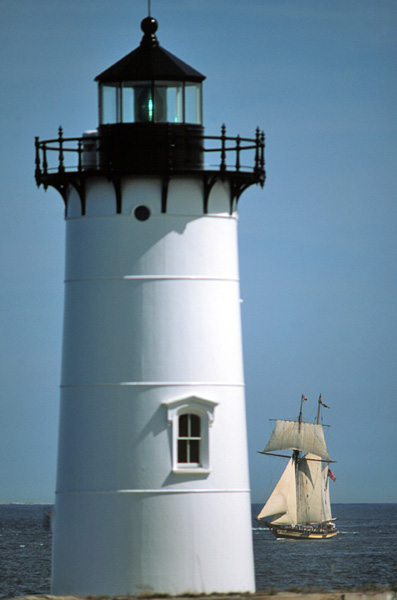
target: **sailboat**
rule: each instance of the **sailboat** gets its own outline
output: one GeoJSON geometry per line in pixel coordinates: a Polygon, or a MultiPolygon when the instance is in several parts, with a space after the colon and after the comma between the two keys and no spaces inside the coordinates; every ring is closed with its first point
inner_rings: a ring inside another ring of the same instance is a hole
{"type": "Polygon", "coordinates": [[[319,423],[321,406],[330,408],[323,403],[320,395],[318,403],[317,423],[306,422],[302,420],[302,404],[308,399],[302,395],[298,421],[276,420],[272,434],[264,450],[260,453],[289,458],[287,465],[269,498],[256,518],[265,524],[277,538],[310,539],[327,539],[336,536],[338,531],[333,522],[331,511],[329,487],[329,479],[336,480],[335,476],[329,467],[331,460],[329,456],[324,436],[323,425],[319,423]],[[292,456],[274,453],[284,450],[292,450],[292,456]]]}

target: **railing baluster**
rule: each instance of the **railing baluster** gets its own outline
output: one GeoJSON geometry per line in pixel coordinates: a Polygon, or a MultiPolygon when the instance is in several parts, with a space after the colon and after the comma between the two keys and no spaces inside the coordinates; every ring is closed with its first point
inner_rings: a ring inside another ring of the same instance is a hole
{"type": "Polygon", "coordinates": [[[236,171],[239,171],[240,169],[240,145],[241,141],[240,136],[239,134],[236,139],[236,171]]]}
{"type": "Polygon", "coordinates": [[[82,151],[83,153],[82,144],[82,138],[78,139],[78,171],[81,172],[82,170],[82,151]]]}
{"type": "Polygon", "coordinates": [[[226,140],[226,127],[224,123],[221,128],[221,160],[220,169],[223,173],[226,169],[226,150],[225,146],[226,140]]]}
{"type": "Polygon", "coordinates": [[[47,175],[48,170],[47,153],[47,147],[45,142],[42,143],[43,159],[43,174],[46,175],[47,175]]]}
{"type": "Polygon", "coordinates": [[[261,137],[261,155],[260,162],[261,170],[264,171],[265,161],[264,155],[265,149],[265,135],[263,131],[262,130],[261,137]]]}
{"type": "Polygon", "coordinates": [[[36,182],[38,186],[40,185],[41,177],[40,158],[40,154],[39,137],[35,136],[35,151],[36,149],[35,156],[35,166],[36,164],[35,172],[35,176],[36,182]]]}
{"type": "Polygon", "coordinates": [[[64,166],[64,162],[63,141],[63,130],[61,126],[60,125],[58,132],[59,132],[59,136],[58,140],[59,144],[59,161],[58,172],[63,174],[65,170],[64,166]]]}
{"type": "Polygon", "coordinates": [[[255,174],[259,174],[260,170],[260,130],[258,126],[256,130],[255,145],[256,143],[255,152],[255,165],[254,170],[255,174]]]}

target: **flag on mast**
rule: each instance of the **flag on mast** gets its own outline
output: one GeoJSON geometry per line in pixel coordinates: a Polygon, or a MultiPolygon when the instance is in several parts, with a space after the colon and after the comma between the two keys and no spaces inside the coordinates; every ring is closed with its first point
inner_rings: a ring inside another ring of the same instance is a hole
{"type": "Polygon", "coordinates": [[[336,481],[336,477],[332,470],[330,469],[328,469],[328,475],[332,480],[334,482],[336,481]]]}
{"type": "Polygon", "coordinates": [[[319,399],[319,403],[324,407],[330,409],[330,407],[324,403],[323,404],[322,398],[320,393],[319,399]]]}

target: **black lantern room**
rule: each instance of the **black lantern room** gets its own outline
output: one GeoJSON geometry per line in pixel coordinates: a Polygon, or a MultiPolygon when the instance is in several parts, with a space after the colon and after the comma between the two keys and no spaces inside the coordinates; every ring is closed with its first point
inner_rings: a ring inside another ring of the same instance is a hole
{"type": "Polygon", "coordinates": [[[144,33],[140,46],[95,78],[99,85],[99,126],[120,123],[162,123],[202,125],[202,83],[204,76],[160,46],[155,34],[158,28],[157,21],[151,17],[146,17],[140,25],[144,33]]]}
{"type": "Polygon", "coordinates": [[[202,167],[202,82],[206,77],[161,47],[156,37],[157,21],[149,16],[142,21],[141,28],[144,33],[140,46],[96,77],[98,84],[99,106],[99,134],[108,141],[101,158],[103,164],[113,164],[122,170],[128,169],[132,160],[139,171],[151,172],[165,166],[164,162],[170,158],[164,151],[165,145],[170,145],[174,148],[173,165],[178,168],[202,167]]]}
{"type": "Polygon", "coordinates": [[[98,83],[99,123],[97,130],[89,132],[78,138],[65,137],[60,126],[57,138],[42,141],[36,136],[36,183],[47,188],[50,184],[61,193],[67,209],[70,186],[77,190],[81,200],[82,215],[85,214],[86,183],[89,178],[105,175],[114,185],[116,196],[116,210],[120,214],[122,206],[122,178],[130,176],[160,176],[162,180],[162,213],[167,211],[167,187],[171,177],[193,175],[202,178],[204,187],[204,212],[207,211],[208,197],[212,186],[220,179],[230,183],[230,212],[232,212],[242,192],[253,183],[263,185],[265,180],[264,159],[264,133],[257,129],[254,138],[233,137],[226,135],[226,126],[222,125],[220,136],[204,135],[202,120],[202,82],[206,77],[160,46],[156,36],[157,21],[149,15],[141,23],[143,37],[138,47],[95,78],[98,83]]]}

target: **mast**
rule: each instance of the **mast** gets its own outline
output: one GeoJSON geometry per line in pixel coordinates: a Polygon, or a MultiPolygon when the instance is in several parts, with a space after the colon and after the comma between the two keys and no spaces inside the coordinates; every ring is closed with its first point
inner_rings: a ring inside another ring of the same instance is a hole
{"type": "Polygon", "coordinates": [[[305,397],[302,393],[301,399],[300,410],[298,419],[299,425],[302,421],[302,412],[303,402],[307,401],[307,397],[305,397]]]}
{"type": "Polygon", "coordinates": [[[321,406],[322,406],[329,409],[330,407],[322,402],[322,397],[320,393],[318,401],[317,423],[318,425],[319,423],[320,416],[320,412],[321,406]]]}

